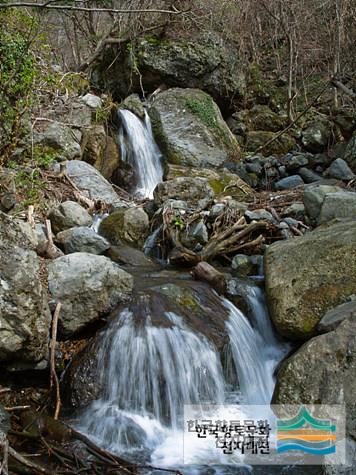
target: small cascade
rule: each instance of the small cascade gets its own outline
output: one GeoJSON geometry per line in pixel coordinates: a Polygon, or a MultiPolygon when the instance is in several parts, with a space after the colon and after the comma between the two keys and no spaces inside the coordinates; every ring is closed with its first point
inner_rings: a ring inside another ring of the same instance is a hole
{"type": "Polygon", "coordinates": [[[101,399],[95,402],[86,412],[81,425],[81,429],[109,449],[119,453],[136,449],[144,445],[147,449],[156,446],[168,426],[173,430],[178,428],[184,404],[216,403],[220,404],[224,402],[224,386],[223,373],[218,353],[203,335],[193,333],[186,325],[181,318],[173,313],[166,312],[170,327],[158,327],[152,325],[149,316],[142,322],[136,323],[131,312],[126,309],[120,313],[119,318],[103,338],[101,353],[98,357],[98,367],[107,368],[104,378],[104,393],[101,399]]]}
{"type": "MultiPolygon", "coordinates": [[[[220,318],[228,310],[225,327],[229,342],[226,354],[228,373],[234,377],[227,377],[227,371],[223,369],[218,351],[206,336],[192,329],[184,319],[184,313],[180,316],[178,311],[162,311],[161,307],[144,305],[135,314],[128,308],[120,312],[117,318],[103,335],[97,360],[99,368],[106,368],[102,374],[104,391],[101,398],[90,405],[82,417],[79,429],[94,439],[99,445],[132,459],[145,460],[162,467],[179,466],[182,460],[182,414],[184,404],[269,404],[273,393],[275,368],[289,348],[275,337],[262,294],[257,287],[247,284],[246,291],[253,315],[253,323],[229,301],[214,294],[221,307],[221,314],[217,313],[216,318],[220,318]],[[159,308],[158,314],[165,316],[159,325],[153,323],[153,308],[159,308]]],[[[203,465],[210,458],[208,453],[196,452],[193,444],[189,450],[189,455],[203,465]]]]}
{"type": "Polygon", "coordinates": [[[162,156],[153,136],[149,115],[146,111],[144,122],[130,111],[121,108],[118,113],[122,125],[119,131],[118,138],[122,160],[130,164],[135,170],[137,177],[137,185],[136,194],[141,198],[153,198],[153,192],[158,183],[162,182],[163,176],[163,169],[161,161],[162,156]]]}

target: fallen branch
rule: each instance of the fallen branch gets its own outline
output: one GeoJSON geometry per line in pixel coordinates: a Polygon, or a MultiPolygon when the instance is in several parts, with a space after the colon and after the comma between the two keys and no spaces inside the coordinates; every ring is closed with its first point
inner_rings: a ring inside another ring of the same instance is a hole
{"type": "Polygon", "coordinates": [[[54,245],[52,232],[51,228],[51,224],[50,220],[47,219],[45,222],[46,231],[48,240],[46,249],[45,253],[45,257],[47,257],[51,259],[54,259],[61,256],[62,254],[60,250],[54,245]]]}
{"type": "Polygon", "coordinates": [[[56,372],[55,363],[55,349],[56,345],[57,335],[58,320],[62,304],[58,302],[53,316],[52,325],[52,332],[50,346],[50,372],[51,376],[50,383],[51,390],[55,384],[56,392],[56,402],[54,418],[57,421],[61,407],[60,389],[58,377],[56,372]]]}

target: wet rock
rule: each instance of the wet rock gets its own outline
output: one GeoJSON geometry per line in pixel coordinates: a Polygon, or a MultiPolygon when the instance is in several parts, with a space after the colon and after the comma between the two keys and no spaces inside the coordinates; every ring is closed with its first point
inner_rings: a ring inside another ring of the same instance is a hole
{"type": "MultiPolygon", "coordinates": [[[[233,257],[231,264],[232,269],[235,270],[237,275],[241,276],[258,275],[260,265],[260,261],[253,256],[249,256],[242,254],[238,254],[233,257]]],[[[261,256],[258,257],[262,258],[261,256]]]]}
{"type": "Polygon", "coordinates": [[[340,187],[332,185],[313,185],[311,186],[305,187],[303,194],[303,201],[305,208],[306,213],[313,222],[315,222],[319,216],[325,197],[328,193],[332,193],[342,191],[340,187]]]}
{"type": "Polygon", "coordinates": [[[102,154],[98,156],[98,160],[96,160],[95,164],[95,168],[100,172],[102,176],[108,180],[112,179],[113,183],[121,185],[114,180],[114,174],[117,169],[123,165],[123,162],[120,161],[119,149],[114,139],[110,136],[106,136],[106,145],[104,150],[102,154]]]}
{"type": "Polygon", "coordinates": [[[63,156],[70,160],[81,156],[81,149],[80,145],[82,133],[77,129],[73,129],[58,122],[51,122],[42,132],[34,132],[34,144],[39,144],[59,152],[63,156]]]}
{"type": "Polygon", "coordinates": [[[163,92],[158,95],[149,109],[154,135],[157,142],[167,159],[168,163],[193,167],[217,168],[230,158],[237,161],[240,157],[240,150],[236,140],[224,121],[218,107],[210,96],[197,89],[184,89],[174,88],[163,92]]]}
{"type": "Polygon", "coordinates": [[[144,120],[145,116],[145,109],[141,100],[138,94],[132,94],[126,98],[125,99],[120,105],[120,108],[125,109],[130,111],[138,117],[143,120],[144,120]]]}
{"type": "Polygon", "coordinates": [[[154,200],[157,207],[160,207],[166,200],[171,199],[186,201],[189,207],[196,208],[200,210],[205,208],[210,203],[211,203],[215,195],[214,191],[209,184],[207,179],[186,177],[180,177],[158,184],[154,192],[154,200]]]}
{"type": "Polygon", "coordinates": [[[342,191],[338,191],[340,192],[326,194],[321,208],[320,214],[318,218],[318,224],[328,223],[330,221],[336,218],[356,218],[356,193],[352,192],[342,191]]]}
{"type": "Polygon", "coordinates": [[[47,294],[41,283],[40,277],[41,273],[41,262],[34,251],[36,244],[31,233],[25,232],[23,224],[28,224],[12,219],[0,211],[0,361],[10,369],[24,369],[28,367],[33,368],[46,366],[50,322],[51,318],[47,300],[47,294]]]}
{"type": "Polygon", "coordinates": [[[123,243],[127,243],[136,247],[142,247],[149,233],[149,219],[147,213],[142,208],[135,207],[131,208],[118,210],[111,214],[101,222],[99,229],[99,233],[107,239],[112,245],[119,245],[123,243]]]}
{"type": "Polygon", "coordinates": [[[315,122],[307,127],[302,133],[302,143],[305,149],[310,152],[315,153],[321,152],[325,149],[328,144],[329,139],[330,135],[330,127],[328,123],[315,122]]]}
{"type": "Polygon", "coordinates": [[[115,306],[129,298],[133,287],[133,277],[123,270],[115,263],[106,257],[80,252],[61,257],[48,263],[48,282],[49,290],[54,301],[63,303],[59,319],[59,330],[62,337],[69,338],[74,336],[99,318],[108,314],[115,306]]]}
{"type": "Polygon", "coordinates": [[[291,175],[276,182],[275,185],[275,189],[278,190],[285,190],[298,187],[304,185],[304,182],[302,178],[298,175],[291,175]]]}
{"type": "Polygon", "coordinates": [[[125,206],[113,189],[112,185],[103,177],[99,171],[89,164],[83,161],[77,160],[71,160],[67,162],[67,171],[69,176],[80,190],[87,194],[90,199],[101,201],[106,203],[115,207],[125,206]]]}
{"type": "Polygon", "coordinates": [[[132,247],[125,245],[121,245],[119,246],[111,246],[109,250],[107,251],[106,256],[115,262],[122,265],[126,265],[132,267],[139,267],[141,268],[157,270],[160,266],[154,262],[141,251],[132,247]]]}
{"type": "Polygon", "coordinates": [[[298,174],[300,175],[304,182],[308,184],[320,181],[322,178],[321,176],[309,169],[303,167],[298,170],[298,174]]]}
{"type": "Polygon", "coordinates": [[[56,242],[63,246],[65,253],[68,254],[76,252],[83,252],[100,255],[110,248],[110,244],[106,239],[99,235],[92,229],[88,227],[74,227],[58,233],[56,237],[56,242]]]}
{"type": "Polygon", "coordinates": [[[288,338],[306,340],[315,334],[318,323],[326,311],[343,302],[348,297],[356,292],[356,221],[349,221],[334,224],[327,227],[319,228],[298,238],[274,244],[268,247],[265,256],[266,290],[271,316],[278,332],[288,338]]]}
{"type": "Polygon", "coordinates": [[[98,109],[102,107],[103,103],[101,98],[93,94],[89,93],[82,97],[81,101],[86,105],[92,109],[98,109]]]}
{"type": "Polygon", "coordinates": [[[317,328],[318,332],[323,333],[335,330],[339,324],[347,318],[356,318],[356,296],[350,296],[351,300],[340,305],[327,311],[320,321],[317,328]]]}
{"type": "Polygon", "coordinates": [[[355,343],[356,325],[356,318],[352,317],[345,320],[332,332],[314,338],[306,343],[291,357],[284,363],[278,374],[273,400],[273,404],[346,404],[347,415],[346,424],[347,432],[351,437],[356,438],[356,401],[354,395],[356,391],[356,347],[355,343]]]}
{"type": "Polygon", "coordinates": [[[338,158],[332,162],[330,166],[326,171],[326,175],[340,180],[347,181],[352,180],[355,176],[354,174],[348,165],[346,161],[340,158],[338,158]]]}
{"type": "Polygon", "coordinates": [[[49,213],[49,218],[51,222],[53,232],[56,233],[77,226],[88,226],[92,224],[92,218],[86,210],[80,205],[76,202],[70,201],[66,201],[51,209],[49,213]]]}

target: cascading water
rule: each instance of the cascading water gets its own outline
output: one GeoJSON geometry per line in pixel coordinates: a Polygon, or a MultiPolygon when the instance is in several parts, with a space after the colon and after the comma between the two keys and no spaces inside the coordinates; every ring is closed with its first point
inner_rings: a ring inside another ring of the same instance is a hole
{"type": "MultiPolygon", "coordinates": [[[[229,310],[225,325],[230,342],[230,366],[234,368],[239,384],[239,393],[227,382],[217,349],[204,336],[190,329],[181,316],[169,311],[165,315],[167,324],[159,326],[152,325],[149,311],[139,312],[138,322],[128,308],[122,311],[103,336],[98,357],[98,368],[108,368],[103,375],[103,396],[87,409],[81,419],[80,429],[94,439],[96,443],[129,458],[147,460],[156,465],[166,467],[179,466],[182,462],[182,413],[184,404],[224,403],[259,404],[269,404],[273,392],[275,367],[288,349],[276,339],[263,301],[263,294],[250,285],[249,295],[256,325],[252,325],[242,312],[226,299],[220,298],[222,311],[229,310]]],[[[203,465],[209,462],[209,452],[195,451],[194,442],[189,448],[189,455],[203,465]]]]}
{"type": "Polygon", "coordinates": [[[123,109],[119,109],[118,114],[122,124],[118,135],[118,139],[122,160],[128,162],[135,170],[137,177],[137,185],[136,194],[142,198],[153,198],[153,192],[158,183],[162,182],[163,176],[163,169],[161,161],[161,154],[153,136],[150,119],[148,114],[145,110],[145,119],[143,121],[130,111],[123,109]]]}

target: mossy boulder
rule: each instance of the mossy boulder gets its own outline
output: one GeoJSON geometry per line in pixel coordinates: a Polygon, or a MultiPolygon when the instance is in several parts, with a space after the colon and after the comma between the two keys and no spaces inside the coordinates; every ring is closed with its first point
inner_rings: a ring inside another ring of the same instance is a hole
{"type": "MultiPolygon", "coordinates": [[[[284,155],[293,149],[295,145],[295,139],[288,134],[284,134],[262,149],[261,152],[264,156],[276,155],[280,156],[284,155]]],[[[269,140],[273,139],[276,134],[270,131],[251,131],[246,134],[246,142],[244,146],[245,150],[249,152],[254,152],[258,149],[266,144],[269,140]]]]}
{"type": "Polygon", "coordinates": [[[346,424],[347,434],[356,439],[356,347],[355,343],[356,327],[356,317],[352,316],[343,321],[334,331],[315,337],[306,343],[282,365],[277,378],[277,382],[273,398],[273,404],[298,404],[326,404],[330,405],[337,404],[346,404],[347,415],[346,424]]]}
{"type": "Polygon", "coordinates": [[[138,94],[132,94],[126,98],[125,99],[120,105],[120,108],[128,110],[135,114],[135,115],[141,119],[145,119],[145,109],[141,100],[138,94]]]}
{"type": "Polygon", "coordinates": [[[168,165],[167,170],[168,170],[167,179],[170,180],[179,177],[184,177],[201,178],[206,179],[208,183],[214,192],[216,198],[227,196],[231,196],[235,199],[241,201],[245,200],[248,197],[253,194],[252,188],[237,175],[231,173],[224,169],[220,170],[215,170],[204,168],[192,168],[173,165],[168,165]]]}
{"type": "Polygon", "coordinates": [[[177,165],[195,167],[218,168],[227,161],[238,161],[241,155],[239,147],[236,139],[226,124],[217,105],[209,95],[198,89],[187,89],[173,88],[160,93],[149,108],[149,114],[151,118],[153,131],[156,139],[168,162],[177,165]]]}
{"type": "Polygon", "coordinates": [[[317,326],[326,311],[345,301],[348,297],[356,292],[356,221],[341,221],[326,227],[321,227],[301,237],[271,245],[267,250],[265,256],[266,292],[271,316],[278,332],[288,338],[295,340],[305,340],[315,335],[317,326]]]}
{"type": "Polygon", "coordinates": [[[182,40],[162,39],[150,36],[138,39],[134,42],[129,42],[125,45],[113,45],[107,48],[101,58],[94,65],[91,71],[91,80],[102,90],[109,90],[116,100],[124,98],[132,92],[140,94],[143,86],[144,90],[149,93],[154,91],[163,84],[170,87],[200,88],[208,93],[223,107],[230,107],[232,98],[238,99],[244,96],[246,90],[244,69],[238,57],[237,50],[224,43],[220,38],[211,36],[207,39],[200,37],[195,40],[182,40]]]}
{"type": "Polygon", "coordinates": [[[148,235],[149,229],[149,220],[148,216],[142,208],[135,207],[126,209],[124,208],[115,211],[102,221],[98,232],[103,236],[113,245],[121,245],[123,242],[139,248],[143,246],[144,242],[148,235]]]}

